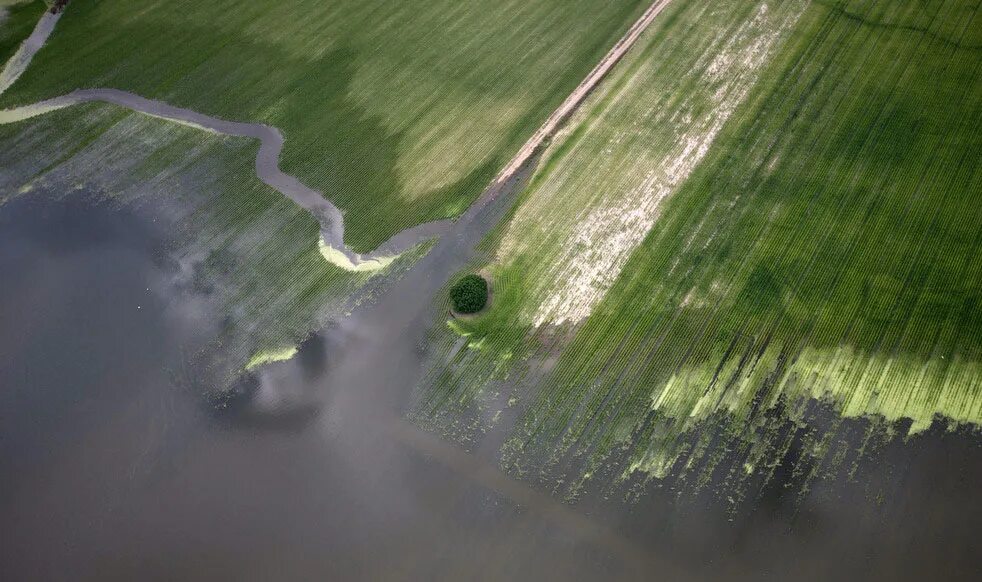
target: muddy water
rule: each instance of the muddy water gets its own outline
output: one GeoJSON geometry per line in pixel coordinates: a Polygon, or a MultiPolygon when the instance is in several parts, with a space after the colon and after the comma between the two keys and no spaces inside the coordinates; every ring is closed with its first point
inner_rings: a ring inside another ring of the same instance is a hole
{"type": "Polygon", "coordinates": [[[754,502],[756,511],[734,521],[720,503],[679,504],[676,491],[653,491],[636,506],[586,500],[575,509],[498,471],[490,455],[471,455],[400,420],[400,411],[425,355],[423,333],[432,320],[431,294],[471,257],[471,243],[506,210],[509,192],[499,189],[460,221],[413,271],[374,303],[308,341],[293,361],[274,365],[243,381],[240,395],[219,411],[209,405],[188,355],[207,339],[214,324],[198,302],[170,285],[175,275],[163,243],[168,227],[141,215],[80,202],[45,204],[42,197],[21,198],[0,208],[0,416],[0,562],[6,580],[234,579],[239,580],[374,579],[826,579],[845,576],[856,579],[972,578],[977,571],[978,484],[982,478],[982,455],[974,435],[939,431],[893,449],[862,472],[856,482],[827,485],[834,490],[796,503],[781,479],[754,502]]]}
{"type": "Polygon", "coordinates": [[[518,506],[513,497],[529,494],[525,488],[508,491],[510,481],[429,438],[397,419],[399,386],[407,387],[418,355],[413,349],[396,349],[410,320],[401,316],[393,328],[378,315],[346,323],[307,343],[296,360],[264,370],[254,381],[251,396],[216,412],[202,396],[188,363],[213,324],[193,299],[169,285],[176,273],[167,260],[163,236],[169,229],[140,215],[79,202],[45,205],[40,197],[20,198],[0,208],[0,353],[0,415],[0,562],[6,580],[100,579],[367,579],[564,577],[626,573],[615,538],[553,503],[545,513],[518,506]]]}

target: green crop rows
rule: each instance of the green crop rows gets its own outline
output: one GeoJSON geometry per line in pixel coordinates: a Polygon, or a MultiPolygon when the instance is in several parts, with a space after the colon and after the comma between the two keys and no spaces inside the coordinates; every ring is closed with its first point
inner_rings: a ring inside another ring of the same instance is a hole
{"type": "Polygon", "coordinates": [[[22,41],[29,36],[35,25],[46,7],[40,0],[31,2],[10,4],[9,2],[0,1],[0,69],[16,51],[22,41]]]}
{"type": "Polygon", "coordinates": [[[501,407],[500,394],[525,402],[505,457],[520,466],[530,457],[557,461],[567,453],[587,454],[594,466],[615,454],[623,470],[664,475],[678,458],[686,432],[721,414],[738,422],[732,434],[752,435],[762,412],[820,396],[843,415],[912,420],[915,433],[942,415],[956,422],[982,422],[982,166],[982,21],[977,0],[793,2],[688,2],[680,0],[554,146],[509,224],[487,242],[497,297],[489,315],[460,329],[473,349],[467,350],[448,332],[442,340],[449,351],[433,368],[434,389],[422,388],[415,415],[438,424],[476,402],[501,407]],[[774,35],[769,53],[741,43],[741,27],[759,27],[746,44],[774,35]]]}
{"type": "Polygon", "coordinates": [[[323,192],[347,214],[347,242],[358,251],[369,250],[399,230],[432,219],[458,216],[645,8],[643,0],[567,0],[482,2],[477,0],[263,0],[244,2],[237,0],[104,0],[97,2],[73,2],[29,70],[4,97],[0,107],[20,105],[86,87],[114,87],[228,119],[265,122],[281,129],[286,137],[282,168],[323,192]]]}

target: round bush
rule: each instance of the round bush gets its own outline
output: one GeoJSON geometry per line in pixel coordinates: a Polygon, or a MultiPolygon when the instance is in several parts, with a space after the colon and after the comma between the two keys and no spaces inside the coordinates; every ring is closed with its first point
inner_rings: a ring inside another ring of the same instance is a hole
{"type": "Polygon", "coordinates": [[[464,314],[470,314],[478,312],[485,307],[488,297],[488,286],[486,281],[480,276],[471,274],[460,279],[450,290],[450,300],[454,311],[464,314]]]}

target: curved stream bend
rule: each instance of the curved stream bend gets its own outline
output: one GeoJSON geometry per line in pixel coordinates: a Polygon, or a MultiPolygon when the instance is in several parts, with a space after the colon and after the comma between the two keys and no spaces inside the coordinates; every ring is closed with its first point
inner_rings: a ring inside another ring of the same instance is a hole
{"type": "Polygon", "coordinates": [[[115,89],[100,88],[77,90],[67,94],[26,106],[0,111],[0,124],[16,122],[82,103],[101,102],[112,104],[144,114],[224,135],[257,139],[261,144],[255,160],[256,173],[260,180],[281,193],[312,214],[320,224],[321,235],[320,250],[327,260],[344,269],[359,271],[373,270],[386,266],[405,251],[428,239],[442,236],[449,224],[448,220],[425,223],[398,233],[369,254],[361,255],[346,247],[343,241],[344,225],[342,212],[320,192],[303,184],[299,179],[282,171],[279,166],[279,157],[284,145],[284,137],[278,129],[264,124],[229,121],[115,89]]]}

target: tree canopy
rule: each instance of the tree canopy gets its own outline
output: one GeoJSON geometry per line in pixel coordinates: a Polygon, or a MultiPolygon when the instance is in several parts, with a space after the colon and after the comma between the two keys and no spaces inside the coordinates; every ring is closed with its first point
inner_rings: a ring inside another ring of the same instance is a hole
{"type": "Polygon", "coordinates": [[[470,314],[478,312],[485,307],[488,297],[488,286],[486,281],[481,277],[474,274],[463,276],[450,290],[450,300],[454,311],[464,314],[470,314]]]}

